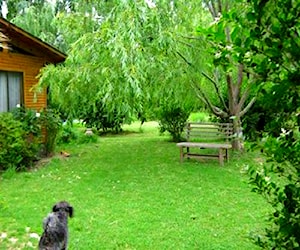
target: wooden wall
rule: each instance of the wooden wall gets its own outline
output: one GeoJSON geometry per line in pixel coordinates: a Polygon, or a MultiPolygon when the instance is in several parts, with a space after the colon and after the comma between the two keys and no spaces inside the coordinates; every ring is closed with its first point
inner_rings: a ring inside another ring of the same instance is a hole
{"type": "Polygon", "coordinates": [[[0,70],[7,71],[23,72],[23,80],[24,100],[24,104],[26,108],[31,108],[35,110],[39,111],[47,106],[47,101],[46,90],[41,93],[35,94],[32,87],[38,83],[38,79],[36,78],[39,73],[40,69],[42,68],[45,63],[45,59],[37,57],[15,53],[9,52],[6,50],[0,52],[0,70]]]}

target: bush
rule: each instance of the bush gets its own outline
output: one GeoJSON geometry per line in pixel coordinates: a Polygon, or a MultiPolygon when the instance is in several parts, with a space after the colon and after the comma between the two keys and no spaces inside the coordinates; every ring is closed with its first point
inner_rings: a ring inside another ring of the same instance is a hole
{"type": "Polygon", "coordinates": [[[14,119],[15,119],[21,122],[22,124],[23,129],[29,134],[39,139],[41,135],[41,128],[39,120],[39,113],[37,113],[34,111],[30,109],[27,109],[23,107],[21,107],[13,110],[12,112],[14,119]]]}
{"type": "MultiPolygon", "coordinates": [[[[33,134],[31,129],[26,130],[28,127],[29,122],[32,117],[31,115],[24,114],[23,118],[30,117],[30,120],[24,119],[23,123],[15,119],[12,113],[2,113],[0,116],[0,149],[1,147],[0,156],[0,170],[6,170],[10,168],[15,168],[17,171],[25,167],[31,166],[34,161],[37,160],[37,156],[40,148],[39,146],[40,144],[37,130],[33,129],[37,134],[33,134]]],[[[27,112],[24,110],[25,114],[27,112]]]]}
{"type": "Polygon", "coordinates": [[[102,102],[103,101],[99,101],[94,105],[96,106],[91,106],[84,112],[82,114],[80,118],[82,119],[86,126],[91,128],[94,127],[98,130],[102,129],[105,133],[108,129],[112,129],[115,133],[120,133],[118,132],[122,131],[121,127],[124,122],[124,118],[126,117],[116,112],[108,112],[105,106],[102,102]]]}
{"type": "Polygon", "coordinates": [[[300,240],[299,236],[300,228],[300,188],[299,184],[300,174],[300,137],[299,126],[293,130],[287,131],[283,131],[281,135],[277,138],[269,136],[265,138],[262,147],[261,147],[271,163],[263,165],[260,170],[253,167],[249,169],[249,173],[251,182],[254,186],[253,191],[263,195],[273,208],[273,212],[269,216],[269,221],[271,224],[266,230],[264,236],[254,236],[255,243],[265,249],[300,249],[300,240]]]}
{"type": "Polygon", "coordinates": [[[40,113],[40,121],[42,128],[46,130],[45,133],[46,133],[45,137],[44,146],[44,153],[47,157],[53,154],[55,150],[56,142],[62,123],[60,117],[56,111],[50,109],[46,109],[40,113]]]}
{"type": "Polygon", "coordinates": [[[58,136],[57,141],[59,143],[70,143],[72,141],[77,139],[78,137],[75,130],[71,124],[65,124],[67,125],[63,125],[61,130],[58,136]]]}
{"type": "Polygon", "coordinates": [[[188,108],[181,107],[174,105],[165,105],[161,107],[161,108],[158,115],[160,130],[161,133],[164,133],[166,131],[170,133],[172,137],[172,140],[175,142],[181,141],[182,137],[181,136],[185,126],[188,118],[191,112],[192,111],[188,108]]]}
{"type": "Polygon", "coordinates": [[[77,143],[80,144],[95,143],[98,141],[98,135],[94,134],[90,135],[86,135],[85,133],[80,133],[77,139],[77,143]]]}
{"type": "MultiPolygon", "coordinates": [[[[259,96],[257,100],[251,109],[247,113],[243,118],[243,132],[248,140],[255,141],[259,138],[263,138],[263,133],[266,131],[274,136],[278,136],[280,132],[281,124],[274,125],[277,123],[277,117],[279,117],[278,109],[276,110],[269,101],[265,99],[265,96],[259,96]]],[[[265,90],[263,93],[266,94],[265,90]]]]}
{"type": "Polygon", "coordinates": [[[92,143],[97,142],[98,138],[98,135],[94,134],[94,133],[90,135],[86,135],[82,130],[78,128],[74,128],[71,124],[67,124],[63,126],[62,127],[62,128],[57,139],[58,143],[70,143],[75,142],[73,143],[79,144],[92,143]]]}

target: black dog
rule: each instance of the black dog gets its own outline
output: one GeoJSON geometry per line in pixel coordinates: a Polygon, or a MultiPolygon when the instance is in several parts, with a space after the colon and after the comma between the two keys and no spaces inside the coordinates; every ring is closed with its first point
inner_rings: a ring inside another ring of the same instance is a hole
{"type": "Polygon", "coordinates": [[[44,231],[40,239],[39,244],[39,250],[67,250],[68,244],[68,217],[73,217],[73,207],[69,203],[65,201],[61,201],[54,205],[52,209],[53,212],[46,217],[43,222],[43,229],[44,231]]]}

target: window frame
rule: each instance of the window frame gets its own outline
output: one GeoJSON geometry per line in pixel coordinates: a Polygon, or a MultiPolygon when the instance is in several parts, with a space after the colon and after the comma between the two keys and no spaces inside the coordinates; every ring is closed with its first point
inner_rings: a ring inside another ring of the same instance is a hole
{"type": "Polygon", "coordinates": [[[20,106],[24,106],[25,93],[24,92],[24,72],[21,71],[9,70],[0,69],[0,74],[4,74],[4,76],[6,79],[6,92],[7,90],[6,96],[7,96],[6,100],[7,106],[7,110],[5,111],[0,111],[1,112],[8,112],[12,111],[13,107],[12,109],[9,104],[10,98],[9,92],[10,94],[9,87],[9,73],[16,73],[20,75],[20,99],[18,104],[20,104],[20,106]]]}

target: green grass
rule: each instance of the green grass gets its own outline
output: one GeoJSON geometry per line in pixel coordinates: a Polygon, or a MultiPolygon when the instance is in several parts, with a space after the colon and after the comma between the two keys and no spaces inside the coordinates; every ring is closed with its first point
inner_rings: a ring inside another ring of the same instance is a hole
{"type": "Polygon", "coordinates": [[[134,124],[125,128],[128,132],[118,136],[101,136],[97,143],[61,146],[60,150],[65,150],[72,155],[68,158],[57,156],[32,171],[11,175],[5,175],[0,184],[0,249],[36,249],[39,240],[33,237],[42,233],[42,220],[50,211],[53,204],[60,200],[67,200],[74,206],[75,217],[69,220],[70,240],[70,249],[209,249],[259,249],[247,238],[251,233],[263,230],[265,216],[269,209],[259,195],[251,193],[246,176],[240,172],[244,164],[254,164],[251,156],[234,157],[225,167],[220,167],[217,161],[200,162],[196,161],[187,161],[182,164],[179,163],[179,150],[174,143],[169,142],[167,136],[159,136],[154,123],[148,123],[141,129],[139,124],[134,124]]]}
{"type": "Polygon", "coordinates": [[[210,121],[210,117],[208,113],[204,112],[194,112],[192,113],[191,113],[188,120],[191,122],[208,122],[210,121]]]}

